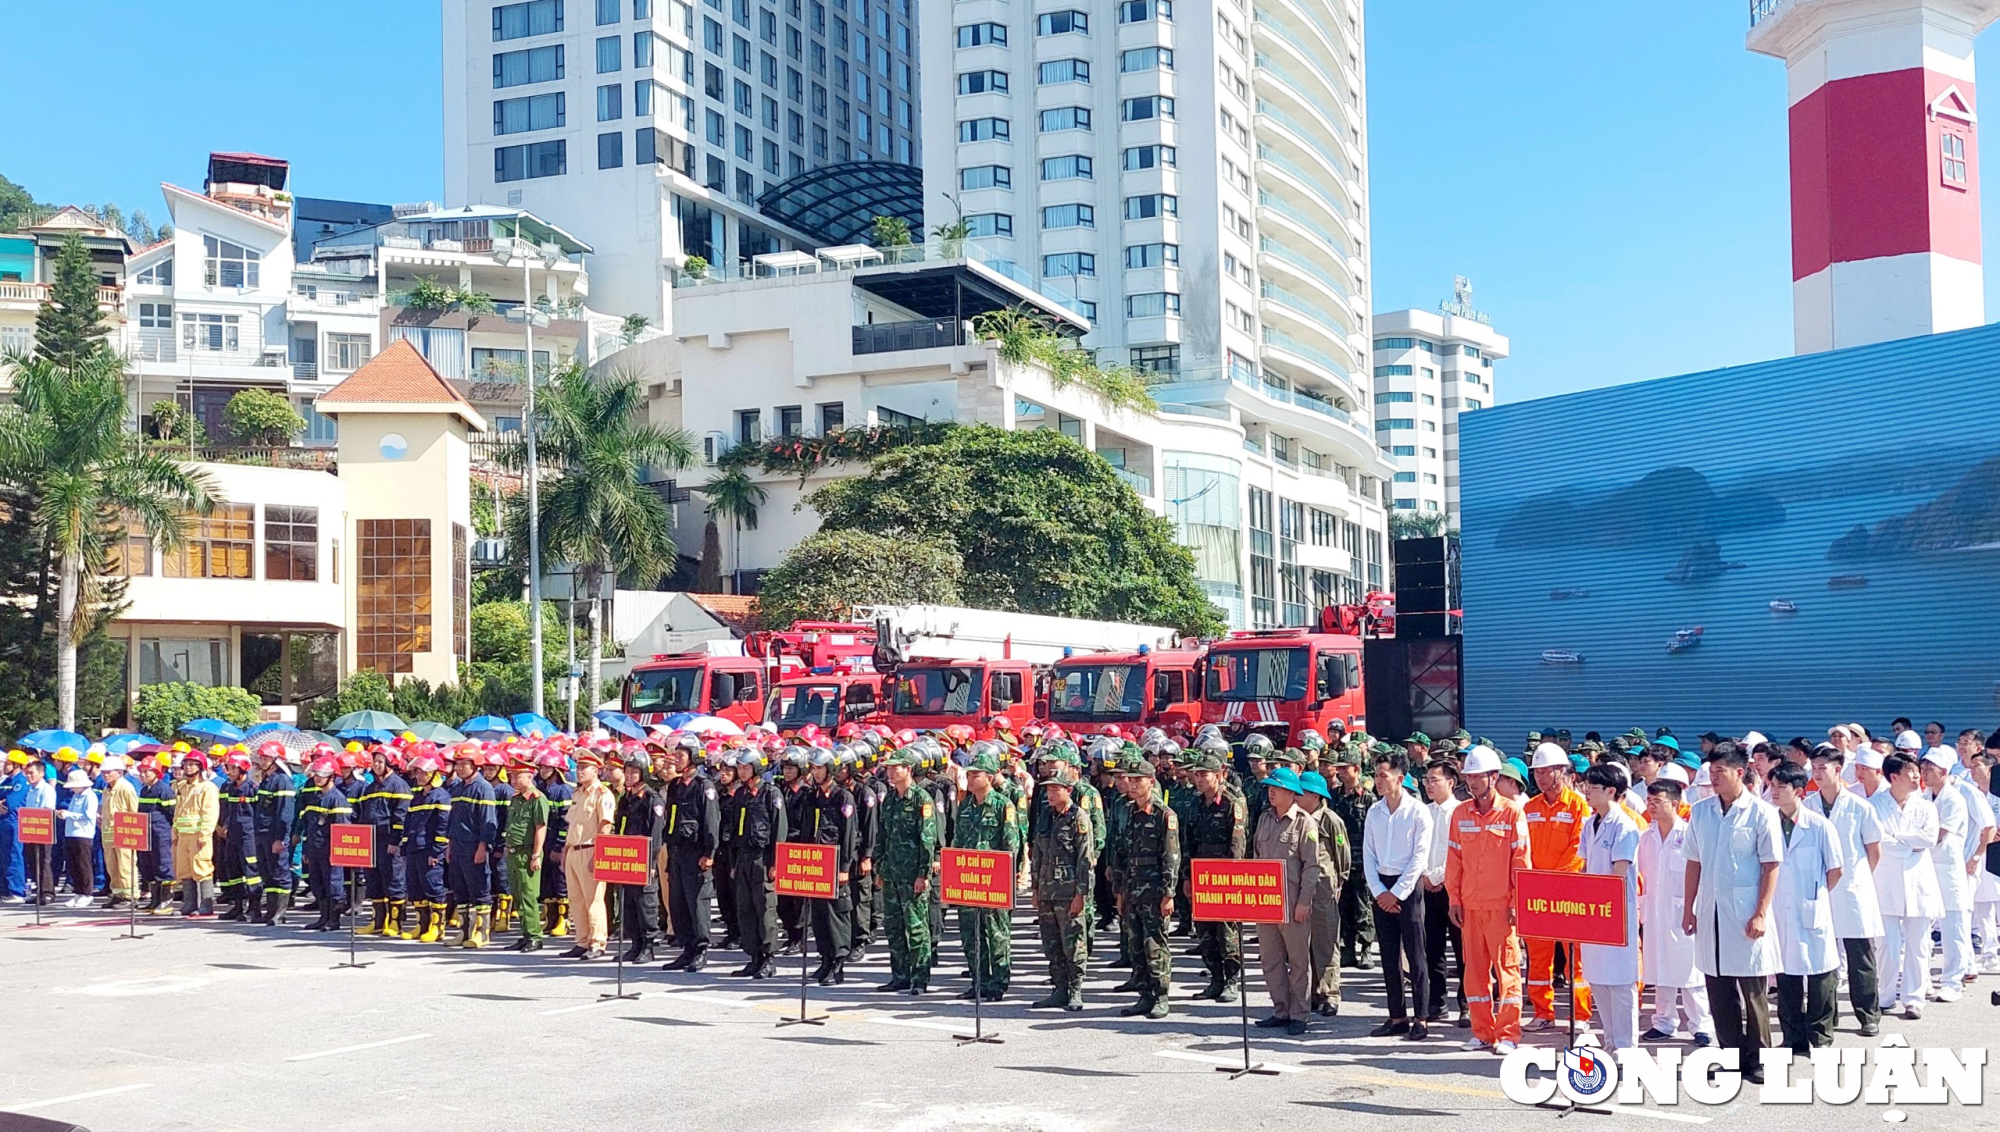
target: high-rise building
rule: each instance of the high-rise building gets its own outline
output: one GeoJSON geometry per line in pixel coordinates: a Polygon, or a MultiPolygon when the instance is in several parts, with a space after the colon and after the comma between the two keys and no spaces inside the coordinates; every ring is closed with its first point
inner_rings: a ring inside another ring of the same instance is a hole
{"type": "Polygon", "coordinates": [[[1218,418],[1244,429],[1241,453],[1162,452],[1169,515],[1195,550],[1211,595],[1240,624],[1300,623],[1309,608],[1379,585],[1384,516],[1378,482],[1389,475],[1370,426],[1368,233],[1362,16],[1359,0],[1225,0],[1212,6],[1151,0],[1023,6],[996,0],[964,0],[932,9],[924,24],[924,209],[932,223],[959,221],[998,261],[1088,318],[1100,363],[1127,363],[1158,375],[1153,393],[1169,412],[1218,418]],[[1345,578],[1314,572],[1321,559],[1345,578]]]}
{"type": "Polygon", "coordinates": [[[2000,16],[2000,0],[1753,0],[1748,48],[1784,59],[1787,65],[1796,350],[1807,353],[1972,327],[1984,323],[1973,54],[1974,36],[2000,16]]]}
{"type": "Polygon", "coordinates": [[[1438,311],[1410,309],[1374,315],[1374,424],[1378,445],[1394,467],[1388,501],[1394,515],[1443,516],[1446,528],[1458,528],[1460,519],[1459,420],[1461,414],[1490,407],[1495,403],[1494,362],[1509,356],[1509,339],[1493,330],[1486,315],[1472,308],[1470,282],[1459,276],[1452,299],[1441,304],[1438,311]]]}
{"type": "Polygon", "coordinates": [[[756,255],[846,238],[870,217],[825,215],[828,201],[897,215],[917,211],[912,177],[905,209],[894,200],[897,175],[919,158],[914,0],[444,0],[445,188],[447,205],[492,204],[531,209],[593,245],[593,306],[669,324],[672,277],[699,256],[695,271],[725,276],[756,255]],[[801,198],[772,191],[817,169],[853,165],[846,175],[813,182],[801,198]]]}

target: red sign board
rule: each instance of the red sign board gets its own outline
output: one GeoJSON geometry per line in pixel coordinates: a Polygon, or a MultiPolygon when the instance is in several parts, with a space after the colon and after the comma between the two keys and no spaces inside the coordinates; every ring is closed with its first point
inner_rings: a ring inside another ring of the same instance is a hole
{"type": "Polygon", "coordinates": [[[1190,862],[1192,917],[1199,922],[1284,923],[1287,919],[1284,862],[1275,860],[1195,859],[1190,862]]]}
{"type": "Polygon", "coordinates": [[[330,826],[329,864],[334,867],[351,868],[371,868],[375,866],[375,827],[371,824],[335,823],[330,826]]]}
{"type": "Polygon", "coordinates": [[[949,848],[940,851],[940,898],[943,904],[1003,911],[1012,907],[1014,896],[1014,859],[1011,853],[999,851],[949,848]]]}
{"type": "Polygon", "coordinates": [[[149,843],[149,822],[146,815],[136,812],[122,812],[111,815],[112,825],[112,848],[119,850],[145,850],[149,843]]]}
{"type": "Polygon", "coordinates": [[[777,846],[776,865],[774,874],[775,890],[778,895],[818,899],[835,899],[838,881],[837,846],[824,844],[783,842],[777,846]]]}
{"type": "Polygon", "coordinates": [[[1623,947],[1628,940],[1630,914],[1626,879],[1617,876],[1541,870],[1523,870],[1516,873],[1516,929],[1522,937],[1623,947]]]}
{"type": "Polygon", "coordinates": [[[18,809],[17,839],[23,844],[53,846],[56,842],[56,811],[44,808],[18,809]]]}
{"type": "Polygon", "coordinates": [[[648,878],[648,860],[651,844],[649,839],[643,836],[599,835],[593,846],[592,869],[594,879],[609,884],[644,886],[648,878]]]}

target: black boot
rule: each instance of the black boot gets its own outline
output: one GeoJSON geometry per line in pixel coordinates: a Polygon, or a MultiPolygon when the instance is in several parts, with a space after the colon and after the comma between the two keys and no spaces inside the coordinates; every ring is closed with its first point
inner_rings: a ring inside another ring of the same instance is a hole
{"type": "Polygon", "coordinates": [[[267,891],[264,895],[262,911],[256,922],[265,926],[275,926],[279,923],[287,902],[287,895],[281,891],[267,891]]]}
{"type": "Polygon", "coordinates": [[[762,965],[760,957],[753,954],[743,967],[735,971],[729,973],[729,977],[738,978],[757,978],[762,965]]]}
{"type": "Polygon", "coordinates": [[[844,975],[845,959],[836,959],[826,974],[820,977],[818,983],[823,986],[844,984],[844,975]]]}
{"type": "Polygon", "coordinates": [[[708,965],[708,948],[703,946],[697,946],[690,961],[685,968],[689,973],[704,971],[708,965]]]}
{"type": "Polygon", "coordinates": [[[695,952],[691,949],[685,949],[673,959],[662,965],[662,970],[671,971],[679,971],[689,969],[695,957],[695,952]]]}
{"type": "Polygon", "coordinates": [[[761,964],[751,978],[760,980],[776,978],[776,971],[773,956],[766,952],[761,958],[761,964]]]}
{"type": "Polygon", "coordinates": [[[239,896],[232,896],[228,902],[228,908],[217,917],[218,921],[240,921],[245,919],[243,898],[239,896]]]}
{"type": "Polygon", "coordinates": [[[809,977],[822,985],[826,985],[826,981],[835,964],[835,959],[831,957],[823,957],[818,965],[809,977]]]}

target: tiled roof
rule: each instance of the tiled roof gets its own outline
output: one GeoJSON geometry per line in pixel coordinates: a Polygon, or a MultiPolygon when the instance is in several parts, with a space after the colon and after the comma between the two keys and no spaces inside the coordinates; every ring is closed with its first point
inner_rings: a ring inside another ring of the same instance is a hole
{"type": "Polygon", "coordinates": [[[403,339],[394,342],[317,400],[317,406],[348,403],[434,405],[460,406],[467,404],[453,386],[438,375],[410,341],[403,339]]]}
{"type": "Polygon", "coordinates": [[[759,602],[755,596],[696,593],[688,593],[690,598],[728,627],[738,632],[747,632],[757,628],[759,621],[759,602]]]}

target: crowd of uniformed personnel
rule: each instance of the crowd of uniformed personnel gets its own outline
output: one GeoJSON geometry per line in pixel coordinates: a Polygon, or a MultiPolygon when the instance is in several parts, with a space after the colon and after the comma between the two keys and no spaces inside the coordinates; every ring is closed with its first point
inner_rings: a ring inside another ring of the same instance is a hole
{"type": "MultiPolygon", "coordinates": [[[[942,846],[1012,853],[1049,967],[1050,990],[1033,1007],[1080,1011],[1089,964],[1125,970],[1123,1014],[1158,1019],[1169,1014],[1174,937],[1189,937],[1208,981],[1193,997],[1233,1004],[1244,992],[1243,933],[1237,924],[1194,920],[1190,861],[1249,857],[1283,862],[1286,922],[1257,924],[1258,956],[1273,1012],[1259,1023],[1297,1033],[1341,1008],[1343,969],[1373,968],[1377,932],[1390,1016],[1374,1033],[1424,1039],[1452,999],[1475,1044],[1506,1052],[1532,1010],[1531,1030],[1556,1023],[1555,989],[1574,980],[1578,1018],[1592,1012],[1578,957],[1553,944],[1517,938],[1511,919],[1514,876],[1521,868],[1585,871],[1589,828],[1662,822],[1661,841],[1707,792],[1708,765],[1665,733],[1572,743],[1567,732],[1531,733],[1526,758],[1506,758],[1462,731],[1435,742],[1420,733],[1398,743],[1304,731],[1285,749],[1253,731],[1232,742],[1218,729],[1117,729],[1084,736],[995,718],[981,734],[962,726],[925,734],[859,725],[781,735],[762,727],[726,740],[658,728],[640,740],[607,733],[438,745],[414,739],[292,753],[276,741],[233,748],[58,752],[49,760],[12,751],[0,818],[37,805],[61,814],[69,855],[15,844],[8,888],[52,900],[55,867],[84,904],[101,874],[112,906],[279,926],[295,896],[316,930],[340,930],[351,911],[361,934],[478,949],[515,930],[514,950],[541,951],[548,936],[571,936],[564,958],[601,960],[614,944],[627,963],[674,951],[666,970],[703,971],[717,948],[744,955],[735,977],[772,979],[777,956],[810,952],[821,985],[840,984],[871,946],[886,945],[890,975],[881,992],[928,993],[946,923],[938,860],[942,846]],[[834,846],[837,881],[831,900],[776,895],[777,846],[788,841],[834,846]],[[646,839],[645,881],[608,891],[592,870],[595,842],[609,835],[646,839]],[[333,849],[335,825],[373,827],[374,864],[345,869],[333,849]],[[111,814],[145,813],[151,836],[138,852],[111,846],[111,814]],[[1618,802],[1596,816],[1587,797],[1618,802]]],[[[1012,991],[1012,914],[958,906],[954,925],[969,965],[963,998],[1001,999],[1012,991]]],[[[1687,993],[1689,1030],[1711,1041],[1695,987],[1648,981],[1687,993]]]]}

